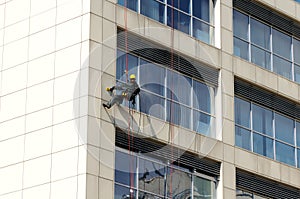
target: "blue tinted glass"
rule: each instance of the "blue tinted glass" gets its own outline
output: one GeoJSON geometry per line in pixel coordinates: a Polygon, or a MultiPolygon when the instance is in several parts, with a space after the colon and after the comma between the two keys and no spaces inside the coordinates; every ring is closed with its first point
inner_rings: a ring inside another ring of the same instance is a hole
{"type": "Polygon", "coordinates": [[[270,53],[262,49],[256,47],[252,45],[251,48],[251,62],[260,66],[269,70],[271,70],[271,57],[270,53]]]}
{"type": "Polygon", "coordinates": [[[214,114],[214,109],[213,111],[214,103],[213,105],[214,99],[214,94],[213,89],[203,83],[197,81],[193,81],[193,107],[200,110],[205,112],[214,114]]]}
{"type": "Polygon", "coordinates": [[[257,21],[257,20],[251,18],[250,22],[251,36],[251,43],[253,43],[262,47],[269,50],[270,48],[270,31],[271,31],[270,27],[269,27],[262,23],[257,21]]]}
{"type": "Polygon", "coordinates": [[[143,190],[163,196],[165,191],[164,190],[164,185],[165,187],[164,180],[165,172],[165,168],[164,166],[154,162],[140,158],[139,161],[139,178],[138,176],[139,182],[139,188],[143,190]]]}
{"type": "Polygon", "coordinates": [[[134,184],[135,186],[136,172],[136,157],[122,152],[116,151],[115,156],[115,181],[122,184],[127,185],[129,186],[134,184]]]}
{"type": "Polygon", "coordinates": [[[207,22],[210,22],[209,18],[210,14],[210,11],[209,0],[194,0],[193,3],[193,16],[194,16],[207,22]]]}
{"type": "Polygon", "coordinates": [[[171,6],[179,9],[187,13],[189,13],[190,7],[190,0],[168,0],[167,3],[167,4],[171,6]]]}
{"type": "Polygon", "coordinates": [[[292,63],[276,56],[273,56],[273,71],[278,74],[283,76],[289,79],[292,79],[292,63]]]}
{"type": "Polygon", "coordinates": [[[118,0],[118,4],[119,4],[128,8],[132,10],[137,11],[137,1],[139,0],[118,0]]]}
{"type": "Polygon", "coordinates": [[[281,32],[274,29],[272,29],[273,39],[272,45],[273,47],[273,52],[286,58],[287,59],[291,60],[291,37],[281,32]]]}
{"type": "Polygon", "coordinates": [[[190,34],[190,17],[187,15],[183,13],[176,10],[172,9],[169,7],[168,6],[167,13],[167,25],[183,32],[187,34],[190,34]],[[173,17],[171,16],[173,15],[173,17]],[[173,11],[173,14],[172,13],[173,11]]]}
{"type": "Polygon", "coordinates": [[[295,39],[293,39],[293,44],[294,50],[293,54],[294,52],[294,61],[299,64],[300,64],[300,41],[295,39]]]}
{"type": "Polygon", "coordinates": [[[290,165],[295,166],[295,149],[292,147],[282,143],[276,141],[276,160],[283,162],[290,165]]]}
{"type": "Polygon", "coordinates": [[[234,55],[235,55],[242,58],[246,60],[249,60],[249,54],[248,47],[248,43],[239,39],[235,38],[234,39],[234,55]]]}
{"type": "MultiPolygon", "coordinates": [[[[299,148],[300,148],[300,123],[298,122],[296,122],[296,143],[299,148]]],[[[300,157],[300,154],[299,155],[300,157]]]]}
{"type": "Polygon", "coordinates": [[[187,107],[174,102],[172,102],[168,100],[167,103],[167,121],[172,122],[170,123],[175,124],[186,128],[190,128],[191,124],[191,109],[187,107]]]}
{"type": "Polygon", "coordinates": [[[210,137],[214,137],[214,129],[213,131],[214,123],[214,118],[209,115],[202,113],[198,111],[193,111],[193,130],[199,133],[210,137]]]}
{"type": "Polygon", "coordinates": [[[212,199],[216,198],[215,193],[215,183],[210,180],[202,178],[201,177],[195,176],[194,179],[194,190],[193,194],[195,199],[201,198],[212,199]],[[200,196],[206,196],[204,197],[198,197],[200,196]]]}
{"type": "Polygon", "coordinates": [[[118,198],[123,199],[123,198],[125,199],[133,198],[137,197],[134,195],[136,195],[136,191],[134,189],[131,193],[130,190],[128,187],[121,186],[116,184],[115,185],[114,189],[115,188],[114,198],[118,198]]]}
{"type": "Polygon", "coordinates": [[[191,104],[191,94],[190,96],[191,90],[191,78],[189,78],[180,74],[179,73],[168,70],[167,71],[167,96],[168,98],[179,102],[184,104],[189,105],[191,104]]]}
{"type": "Polygon", "coordinates": [[[247,41],[248,41],[248,23],[249,25],[248,19],[249,21],[248,16],[245,15],[235,10],[233,12],[233,25],[234,33],[233,31],[234,36],[241,38],[247,41]]]}
{"type": "Polygon", "coordinates": [[[141,112],[145,113],[158,118],[165,120],[165,101],[163,98],[156,95],[151,94],[142,90],[141,89],[140,96],[140,106],[141,112]]]}
{"type": "Polygon", "coordinates": [[[293,120],[278,114],[275,114],[275,137],[280,140],[287,142],[293,145],[294,145],[294,122],[293,120]]]}
{"type": "Polygon", "coordinates": [[[153,19],[162,23],[164,22],[164,6],[163,4],[158,2],[154,0],[141,0],[141,14],[142,14],[153,19]]]}
{"type": "Polygon", "coordinates": [[[300,83],[300,65],[296,65],[295,63],[294,68],[294,80],[299,83],[300,83]]]}
{"type": "MultiPolygon", "coordinates": [[[[126,76],[127,76],[125,72],[128,67],[128,74],[137,74],[138,57],[128,54],[127,55],[122,51],[118,50],[117,53],[117,59],[116,74],[116,78],[117,80],[121,80],[125,82],[126,82],[126,76]],[[126,68],[126,58],[128,62],[128,66],[126,68]]],[[[137,79],[138,81],[138,76],[137,79]]]]}
{"type": "Polygon", "coordinates": [[[235,123],[243,126],[246,127],[250,128],[250,103],[243,100],[239,98],[235,98],[235,123]]]}
{"type": "Polygon", "coordinates": [[[253,105],[253,117],[252,115],[253,121],[253,129],[258,132],[271,136],[273,135],[273,113],[269,110],[268,110],[256,105],[253,105]]]}
{"type": "Polygon", "coordinates": [[[165,76],[165,69],[154,64],[141,59],[140,66],[140,87],[144,89],[155,93],[159,95],[164,96],[164,92],[165,76]]]}
{"type": "Polygon", "coordinates": [[[247,130],[236,126],[235,129],[235,142],[236,146],[238,146],[248,150],[251,150],[251,136],[250,131],[247,130]]]}
{"type": "Polygon", "coordinates": [[[193,19],[193,36],[198,39],[208,44],[210,44],[209,33],[210,33],[210,27],[209,25],[194,18],[193,19]]]}
{"type": "Polygon", "coordinates": [[[297,149],[297,163],[299,169],[300,167],[300,149],[297,149]]]}
{"type": "Polygon", "coordinates": [[[265,156],[273,159],[274,157],[273,152],[274,154],[273,147],[273,143],[272,139],[266,137],[255,133],[253,135],[253,150],[254,152],[265,156]]]}

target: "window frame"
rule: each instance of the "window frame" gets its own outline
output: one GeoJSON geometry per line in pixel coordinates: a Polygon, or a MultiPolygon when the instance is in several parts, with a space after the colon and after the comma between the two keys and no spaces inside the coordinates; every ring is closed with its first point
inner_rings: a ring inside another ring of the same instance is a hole
{"type": "MultiPolygon", "coordinates": [[[[236,127],[247,130],[250,134],[250,151],[263,156],[276,160],[285,164],[287,164],[295,167],[300,168],[300,166],[298,162],[297,164],[297,159],[300,155],[297,151],[300,150],[300,144],[298,147],[297,142],[297,123],[299,123],[299,120],[283,114],[273,109],[268,108],[264,106],[247,99],[241,96],[236,95],[234,99],[238,98],[240,100],[250,103],[250,126],[246,127],[242,125],[236,123],[236,113],[235,116],[235,127],[236,127]],[[253,127],[253,107],[254,105],[259,107],[265,110],[271,111],[272,113],[272,135],[265,134],[261,132],[255,131],[253,127]],[[293,144],[287,142],[280,139],[276,137],[276,126],[275,122],[276,122],[275,118],[276,114],[280,115],[281,116],[292,120],[293,122],[293,144]],[[256,134],[267,138],[272,140],[273,146],[273,158],[269,157],[266,155],[254,152],[254,134],[256,134]],[[285,146],[292,147],[294,152],[293,163],[295,164],[290,164],[283,161],[278,160],[277,155],[276,147],[276,143],[284,144],[285,146]]],[[[235,145],[238,147],[245,148],[237,145],[237,141],[235,138],[235,145]]],[[[235,130],[235,137],[237,132],[235,130]]],[[[236,109],[236,103],[235,105],[235,111],[236,109]]],[[[249,149],[244,148],[247,150],[249,149]]]]}
{"type": "MultiPolygon", "coordinates": [[[[241,14],[246,15],[248,18],[248,29],[247,31],[248,37],[247,39],[239,38],[241,37],[235,35],[234,28],[233,26],[233,28],[233,38],[243,42],[246,42],[248,47],[247,48],[247,55],[249,55],[245,58],[244,56],[238,55],[234,52],[233,54],[258,66],[280,75],[284,77],[300,84],[300,79],[298,80],[297,80],[295,72],[296,72],[295,67],[299,66],[295,60],[294,48],[294,44],[295,40],[300,41],[300,38],[297,37],[291,34],[277,28],[273,25],[267,23],[237,8],[233,8],[233,12],[237,12],[241,14]],[[270,39],[269,37],[270,44],[269,49],[264,48],[254,43],[251,38],[251,31],[252,29],[251,24],[251,20],[254,20],[259,22],[264,25],[265,25],[270,28],[270,39]],[[275,52],[273,48],[273,43],[275,42],[273,39],[273,32],[274,30],[287,36],[290,37],[291,42],[290,45],[290,59],[287,58],[279,54],[275,53],[275,52]],[[268,54],[269,54],[270,58],[269,62],[270,66],[268,68],[265,62],[265,66],[259,64],[254,62],[252,56],[252,49],[253,47],[257,48],[263,51],[268,54]],[[286,74],[281,72],[283,71],[274,63],[275,57],[290,64],[290,69],[288,73],[286,74]],[[276,68],[274,67],[277,66],[276,68]]],[[[235,49],[235,42],[233,42],[233,46],[235,49]]],[[[234,17],[233,19],[233,24],[234,26],[234,17]]]]}

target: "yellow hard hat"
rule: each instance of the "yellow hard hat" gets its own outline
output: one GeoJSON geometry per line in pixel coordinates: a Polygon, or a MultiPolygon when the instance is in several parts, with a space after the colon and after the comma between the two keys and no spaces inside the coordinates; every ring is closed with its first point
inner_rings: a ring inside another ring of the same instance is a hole
{"type": "Polygon", "coordinates": [[[131,74],[130,77],[130,79],[136,79],[136,78],[135,74],[131,74]]]}

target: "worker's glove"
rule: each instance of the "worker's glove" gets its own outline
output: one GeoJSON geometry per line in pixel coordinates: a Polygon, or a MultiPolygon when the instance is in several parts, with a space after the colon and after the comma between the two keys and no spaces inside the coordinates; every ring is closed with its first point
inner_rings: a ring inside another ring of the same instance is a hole
{"type": "Polygon", "coordinates": [[[106,91],[108,91],[112,92],[115,88],[114,86],[110,88],[108,87],[107,86],[106,91]]]}
{"type": "Polygon", "coordinates": [[[122,94],[123,97],[126,97],[127,95],[126,91],[125,93],[124,91],[122,94]]]}
{"type": "Polygon", "coordinates": [[[110,88],[108,87],[107,86],[106,91],[110,91],[110,88]]]}

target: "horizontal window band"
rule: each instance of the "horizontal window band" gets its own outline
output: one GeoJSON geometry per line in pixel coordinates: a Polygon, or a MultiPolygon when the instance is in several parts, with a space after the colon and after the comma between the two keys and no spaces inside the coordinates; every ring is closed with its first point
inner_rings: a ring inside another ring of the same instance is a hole
{"type": "Polygon", "coordinates": [[[118,28],[117,45],[118,48],[146,59],[177,71],[185,75],[195,78],[211,85],[217,88],[218,84],[219,70],[205,65],[196,60],[180,54],[158,44],[153,43],[153,41],[148,40],[132,33],[118,28]]]}
{"type": "Polygon", "coordinates": [[[208,158],[197,155],[183,150],[171,145],[162,143],[150,138],[141,136],[137,136],[129,135],[126,129],[116,128],[116,138],[115,142],[116,146],[129,150],[129,147],[131,151],[144,153],[150,156],[166,161],[173,162],[173,164],[182,166],[189,169],[194,169],[199,172],[210,176],[218,178],[220,174],[220,169],[221,163],[208,158]]]}
{"type": "Polygon", "coordinates": [[[300,24],[293,20],[285,16],[284,15],[274,11],[266,6],[263,5],[253,0],[234,0],[233,3],[233,7],[238,9],[252,16],[265,22],[266,23],[271,25],[279,29],[299,38],[300,38],[300,24]]]}
{"type": "Polygon", "coordinates": [[[300,120],[300,105],[286,98],[274,93],[264,90],[266,89],[260,88],[261,87],[249,83],[237,78],[235,78],[234,85],[234,92],[236,96],[239,96],[246,99],[254,102],[258,104],[266,107],[275,111],[291,117],[295,119],[300,120]]]}
{"type": "Polygon", "coordinates": [[[293,199],[300,198],[300,189],[294,187],[279,183],[270,179],[260,176],[254,174],[240,169],[236,169],[236,185],[237,189],[247,190],[248,191],[259,194],[264,196],[269,197],[276,199],[289,198],[293,199]]]}

